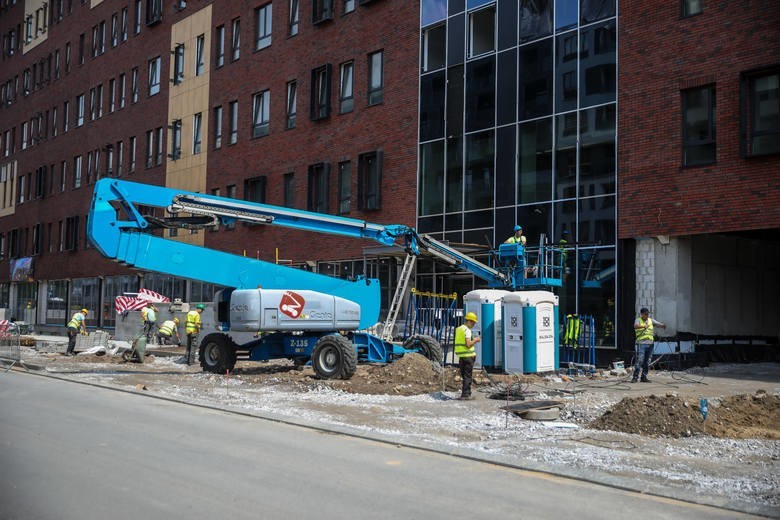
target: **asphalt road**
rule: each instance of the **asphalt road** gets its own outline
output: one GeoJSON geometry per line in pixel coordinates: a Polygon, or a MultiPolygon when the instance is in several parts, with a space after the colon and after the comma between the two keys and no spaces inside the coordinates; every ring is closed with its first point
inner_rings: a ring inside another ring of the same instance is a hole
{"type": "Polygon", "coordinates": [[[750,518],[740,513],[650,496],[573,480],[320,431],[21,372],[0,372],[0,519],[134,519],[337,519],[408,519],[515,518],[640,519],[750,518]]]}

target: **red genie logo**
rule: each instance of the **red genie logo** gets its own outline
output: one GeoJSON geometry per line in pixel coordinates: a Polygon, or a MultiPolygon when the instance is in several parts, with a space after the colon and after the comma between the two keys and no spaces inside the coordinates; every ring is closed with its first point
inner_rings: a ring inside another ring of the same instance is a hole
{"type": "Polygon", "coordinates": [[[305,303],[305,299],[300,295],[291,291],[285,291],[280,301],[279,308],[282,313],[294,319],[298,318],[301,313],[305,303]]]}

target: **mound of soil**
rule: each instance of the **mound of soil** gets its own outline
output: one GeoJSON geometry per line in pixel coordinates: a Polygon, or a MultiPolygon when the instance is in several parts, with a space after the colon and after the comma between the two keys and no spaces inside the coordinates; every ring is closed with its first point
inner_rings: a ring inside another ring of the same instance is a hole
{"type": "Polygon", "coordinates": [[[742,394],[710,402],[707,418],[703,419],[699,401],[685,400],[673,395],[661,397],[653,395],[643,397],[625,398],[587,426],[591,428],[654,436],[685,437],[696,435],[706,435],[722,438],[755,438],[780,439],[780,397],[767,395],[763,390],[753,395],[742,394]]]}
{"type": "Polygon", "coordinates": [[[348,380],[329,380],[321,382],[331,387],[354,393],[372,394],[413,395],[438,391],[450,391],[460,388],[460,382],[456,381],[457,369],[452,367],[443,368],[434,364],[421,354],[411,353],[390,364],[384,365],[360,365],[354,376],[348,380]]]}

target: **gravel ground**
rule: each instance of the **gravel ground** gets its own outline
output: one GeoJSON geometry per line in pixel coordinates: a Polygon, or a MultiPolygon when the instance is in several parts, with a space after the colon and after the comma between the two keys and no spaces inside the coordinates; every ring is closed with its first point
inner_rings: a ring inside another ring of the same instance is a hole
{"type": "Polygon", "coordinates": [[[628,395],[673,395],[693,399],[705,397],[715,401],[726,396],[764,391],[771,396],[780,396],[780,371],[777,364],[718,365],[686,373],[654,372],[652,385],[628,385],[623,378],[609,377],[596,381],[585,378],[564,381],[537,379],[525,386],[529,400],[551,399],[565,402],[559,421],[528,421],[502,409],[505,402],[488,398],[496,387],[480,386],[476,401],[465,402],[452,399],[458,394],[447,387],[416,395],[377,395],[348,392],[312,378],[310,367],[299,373],[284,367],[248,370],[246,375],[225,376],[200,372],[200,367],[183,365],[177,357],[149,357],[143,365],[117,362],[117,356],[65,358],[28,349],[22,359],[52,374],[80,381],[118,387],[197,404],[231,409],[324,428],[334,428],[439,450],[463,452],[533,468],[543,468],[568,474],[601,475],[605,480],[635,488],[678,491],[708,503],[723,504],[745,511],[780,517],[780,441],[764,439],[727,439],[698,435],[680,438],[656,437],[590,429],[584,427],[628,395]]]}

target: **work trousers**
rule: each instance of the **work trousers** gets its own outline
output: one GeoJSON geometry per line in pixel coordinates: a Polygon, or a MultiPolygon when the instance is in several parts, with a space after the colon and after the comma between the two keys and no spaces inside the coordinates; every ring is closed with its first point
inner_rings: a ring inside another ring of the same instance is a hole
{"type": "Polygon", "coordinates": [[[79,332],[78,330],[72,327],[68,327],[67,330],[68,338],[68,342],[67,353],[70,354],[74,352],[76,342],[76,338],[79,332]]]}
{"type": "Polygon", "coordinates": [[[652,355],[654,346],[652,343],[646,344],[637,343],[635,353],[635,361],[634,374],[633,378],[636,379],[641,369],[641,378],[647,378],[650,359],[652,355]]]}
{"type": "Polygon", "coordinates": [[[173,336],[162,334],[159,330],[156,334],[157,341],[159,345],[173,345],[171,344],[179,345],[179,338],[173,336]]]}
{"type": "Polygon", "coordinates": [[[144,328],[143,332],[147,340],[147,344],[152,344],[154,337],[155,337],[153,331],[156,323],[151,321],[144,321],[144,328]]]}
{"type": "Polygon", "coordinates": [[[187,354],[186,354],[188,361],[190,360],[193,352],[193,345],[197,348],[194,344],[197,342],[198,334],[196,333],[188,333],[187,336],[187,354]]]}
{"type": "Polygon", "coordinates": [[[475,356],[471,356],[469,357],[459,357],[459,367],[462,380],[462,386],[461,397],[467,397],[471,396],[471,387],[473,379],[473,370],[475,362],[475,356]]]}

